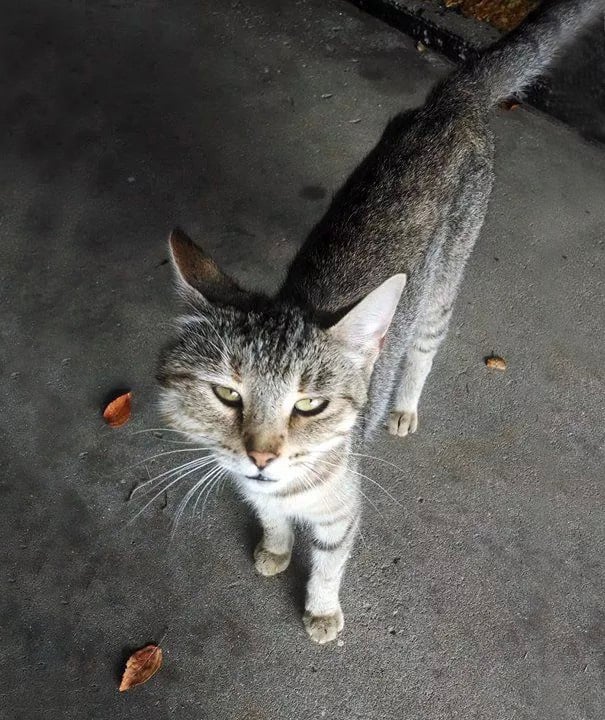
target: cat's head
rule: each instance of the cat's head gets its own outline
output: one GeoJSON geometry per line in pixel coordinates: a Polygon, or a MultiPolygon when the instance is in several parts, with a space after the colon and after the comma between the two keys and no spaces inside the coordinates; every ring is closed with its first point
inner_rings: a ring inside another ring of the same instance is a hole
{"type": "Polygon", "coordinates": [[[172,428],[182,431],[211,452],[218,464],[261,492],[281,484],[312,477],[312,473],[328,469],[326,455],[337,456],[357,422],[366,401],[371,372],[406,281],[404,275],[394,276],[349,310],[328,323],[317,324],[306,310],[245,292],[187,237],[176,230],[170,237],[170,251],[179,291],[188,304],[189,312],[177,321],[177,334],[161,354],[158,378],[162,386],[161,407],[166,420],[172,428]]]}

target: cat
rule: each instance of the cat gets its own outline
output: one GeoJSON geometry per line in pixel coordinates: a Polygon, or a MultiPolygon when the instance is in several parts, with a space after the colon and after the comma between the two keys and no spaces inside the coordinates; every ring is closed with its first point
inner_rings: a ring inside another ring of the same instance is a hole
{"type": "MultiPolygon", "coordinates": [[[[463,270],[484,221],[493,179],[493,138],[488,124],[490,109],[499,100],[521,91],[544,69],[559,47],[602,7],[602,1],[565,1],[553,3],[475,61],[466,63],[433,90],[422,108],[403,113],[392,121],[376,147],[350,177],[295,258],[277,295],[271,298],[244,290],[179,229],[171,234],[169,245],[177,286],[189,309],[161,355],[158,372],[163,415],[170,426],[207,448],[212,477],[226,472],[258,516],[264,533],[254,552],[255,569],[266,577],[284,571],[290,563],[296,523],[310,528],[312,561],[303,621],[310,638],[320,644],[334,640],[345,625],[338,595],[345,565],[359,528],[364,476],[358,472],[359,447],[384,420],[391,434],[402,437],[418,429],[418,402],[435,354],[446,333],[463,270]]],[[[204,487],[204,476],[193,488],[204,487]]]]}

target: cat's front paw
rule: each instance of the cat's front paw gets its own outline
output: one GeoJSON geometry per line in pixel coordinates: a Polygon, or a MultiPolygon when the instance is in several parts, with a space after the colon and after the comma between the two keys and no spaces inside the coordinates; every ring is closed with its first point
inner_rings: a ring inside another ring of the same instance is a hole
{"type": "Polygon", "coordinates": [[[388,429],[389,433],[395,436],[404,437],[410,434],[415,433],[418,427],[418,414],[416,410],[408,411],[396,411],[389,412],[388,429]]]}
{"type": "Polygon", "coordinates": [[[257,546],[254,552],[255,568],[258,573],[267,577],[275,575],[287,569],[291,559],[291,552],[280,554],[276,554],[266,550],[261,542],[257,546]]]}
{"type": "Polygon", "coordinates": [[[303,623],[308,634],[313,641],[319,644],[325,644],[334,640],[342,630],[344,626],[344,617],[340,607],[337,612],[325,615],[315,615],[309,612],[305,612],[303,618],[303,623]]]}

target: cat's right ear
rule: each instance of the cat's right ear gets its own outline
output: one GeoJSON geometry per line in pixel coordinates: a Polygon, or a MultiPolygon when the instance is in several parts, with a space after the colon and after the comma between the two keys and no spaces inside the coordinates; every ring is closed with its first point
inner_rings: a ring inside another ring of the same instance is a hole
{"type": "Polygon", "coordinates": [[[406,274],[397,274],[384,282],[352,308],[337,324],[330,328],[328,332],[337,340],[348,349],[350,356],[370,372],[383,345],[385,337],[399,303],[406,281],[406,274]]]}
{"type": "Polygon", "coordinates": [[[181,296],[187,301],[199,306],[216,303],[229,304],[244,292],[231,278],[221,271],[214,261],[199,248],[184,232],[177,228],[170,235],[169,240],[170,256],[176,279],[177,288],[181,296]]]}

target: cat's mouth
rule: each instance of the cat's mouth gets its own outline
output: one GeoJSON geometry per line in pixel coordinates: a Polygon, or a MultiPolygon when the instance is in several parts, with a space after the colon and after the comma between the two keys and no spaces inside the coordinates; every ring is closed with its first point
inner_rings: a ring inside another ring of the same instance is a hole
{"type": "Polygon", "coordinates": [[[245,477],[248,479],[255,480],[261,482],[276,482],[276,480],[272,478],[270,478],[266,476],[261,473],[257,473],[256,475],[246,475],[245,477]]]}

